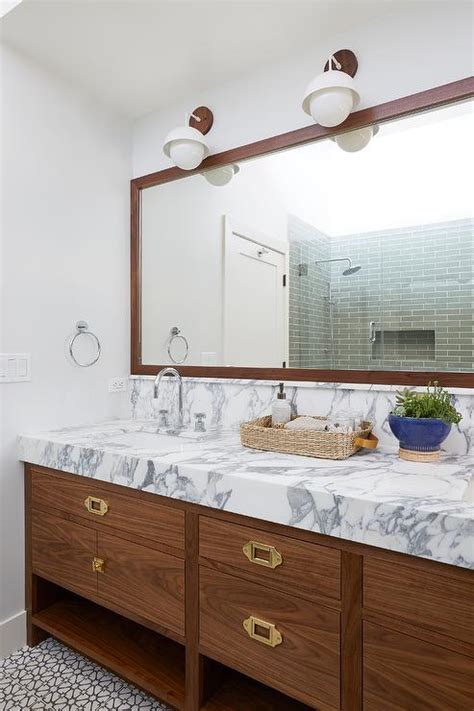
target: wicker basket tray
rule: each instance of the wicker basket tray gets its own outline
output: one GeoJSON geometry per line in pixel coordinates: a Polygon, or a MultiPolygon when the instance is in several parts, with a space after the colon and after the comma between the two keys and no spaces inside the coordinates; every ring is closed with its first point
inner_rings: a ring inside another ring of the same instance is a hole
{"type": "MultiPolygon", "coordinates": [[[[335,433],[310,430],[298,430],[286,429],[281,425],[271,426],[272,417],[268,415],[241,425],[240,430],[241,442],[244,446],[256,449],[321,458],[339,460],[348,458],[362,448],[375,449],[379,440],[372,434],[372,424],[367,422],[363,428],[357,432],[351,433],[335,433]]],[[[318,420],[326,420],[326,417],[317,417],[318,420]]]]}

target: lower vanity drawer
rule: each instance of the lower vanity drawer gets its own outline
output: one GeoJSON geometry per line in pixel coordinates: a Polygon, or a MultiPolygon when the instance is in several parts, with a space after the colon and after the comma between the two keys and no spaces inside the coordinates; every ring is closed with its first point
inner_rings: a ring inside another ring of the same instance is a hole
{"type": "Polygon", "coordinates": [[[472,658],[375,624],[364,622],[363,629],[363,647],[364,711],[472,711],[474,696],[474,662],[472,658]]]}
{"type": "Polygon", "coordinates": [[[340,703],[340,613],[310,602],[201,566],[200,571],[200,646],[203,653],[254,678],[322,711],[338,710],[340,703]]]}

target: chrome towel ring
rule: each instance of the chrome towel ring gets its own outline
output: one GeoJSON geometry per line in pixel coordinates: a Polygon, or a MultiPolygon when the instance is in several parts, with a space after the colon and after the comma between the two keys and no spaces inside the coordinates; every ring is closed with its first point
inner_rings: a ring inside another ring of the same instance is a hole
{"type": "Polygon", "coordinates": [[[189,350],[189,345],[187,339],[181,334],[180,330],[177,326],[173,326],[170,331],[170,335],[167,344],[167,349],[168,355],[171,361],[176,364],[181,364],[185,362],[188,356],[189,350]],[[176,358],[172,355],[171,348],[173,343],[176,339],[180,339],[184,345],[184,355],[181,360],[176,358]]]}
{"type": "Polygon", "coordinates": [[[99,360],[101,353],[101,345],[97,336],[89,330],[89,326],[87,322],[81,320],[76,323],[76,332],[69,342],[69,352],[73,361],[77,366],[85,368],[94,365],[99,360]],[[74,353],[74,347],[78,338],[83,335],[88,336],[95,341],[97,353],[89,362],[82,362],[78,360],[74,353]]]}

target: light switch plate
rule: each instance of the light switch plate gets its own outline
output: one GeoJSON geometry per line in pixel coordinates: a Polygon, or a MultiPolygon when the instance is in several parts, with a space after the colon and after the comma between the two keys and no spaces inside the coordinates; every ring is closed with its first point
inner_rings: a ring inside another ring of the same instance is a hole
{"type": "Polygon", "coordinates": [[[110,379],[109,380],[109,392],[113,393],[114,392],[124,392],[127,390],[128,378],[126,377],[115,377],[110,379]]]}
{"type": "Polygon", "coordinates": [[[23,353],[4,353],[0,355],[0,383],[25,382],[31,381],[31,355],[23,353]]]}

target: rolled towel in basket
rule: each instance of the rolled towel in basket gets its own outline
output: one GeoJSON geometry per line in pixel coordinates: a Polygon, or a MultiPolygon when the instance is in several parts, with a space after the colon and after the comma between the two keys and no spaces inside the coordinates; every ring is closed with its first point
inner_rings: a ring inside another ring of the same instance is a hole
{"type": "Polygon", "coordinates": [[[327,431],[333,433],[342,433],[347,434],[353,432],[353,427],[347,424],[338,423],[334,423],[330,422],[327,426],[327,431]]]}
{"type": "Polygon", "coordinates": [[[312,417],[308,416],[301,416],[285,424],[284,429],[301,430],[326,431],[327,426],[327,421],[320,419],[316,419],[312,417]]]}

